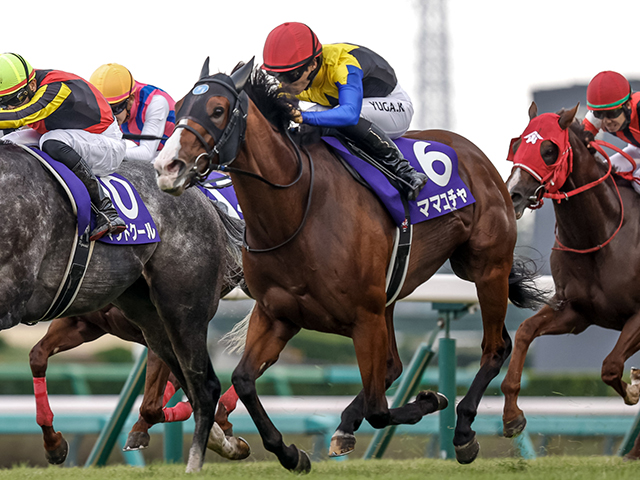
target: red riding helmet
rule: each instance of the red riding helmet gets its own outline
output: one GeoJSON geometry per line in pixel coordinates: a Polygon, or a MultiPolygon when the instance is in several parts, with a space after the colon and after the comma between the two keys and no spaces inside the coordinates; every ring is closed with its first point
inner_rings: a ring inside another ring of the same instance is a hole
{"type": "Polygon", "coordinates": [[[273,29],[268,36],[265,43],[263,53],[263,63],[262,68],[268,71],[277,72],[285,72],[294,70],[308,63],[314,58],[318,57],[322,52],[322,46],[314,32],[306,24],[295,22],[287,22],[273,29]]]}
{"type": "Polygon", "coordinates": [[[630,99],[631,91],[630,85],[626,78],[617,72],[609,71],[604,71],[597,74],[590,82],[587,89],[587,105],[590,110],[603,110],[616,109],[630,99]]]}

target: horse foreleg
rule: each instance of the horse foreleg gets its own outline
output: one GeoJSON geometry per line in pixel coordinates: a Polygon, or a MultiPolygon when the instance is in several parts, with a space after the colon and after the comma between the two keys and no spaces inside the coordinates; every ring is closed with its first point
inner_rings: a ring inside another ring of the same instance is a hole
{"type": "Polygon", "coordinates": [[[103,330],[91,323],[86,322],[83,317],[71,317],[67,318],[60,318],[52,321],[45,336],[31,349],[29,356],[29,362],[33,377],[34,393],[36,400],[36,420],[42,429],[46,459],[51,464],[60,464],[65,461],[68,453],[68,445],[61,432],[56,432],[53,426],[53,413],[50,407],[46,384],[46,371],[48,364],[48,358],[54,354],[72,349],[82,344],[96,339],[105,334],[103,330]]]}
{"type": "Polygon", "coordinates": [[[517,331],[515,338],[513,352],[506,375],[501,387],[505,397],[505,403],[503,415],[503,433],[505,437],[514,437],[522,432],[526,424],[526,420],[522,411],[517,405],[517,401],[521,386],[521,378],[527,353],[530,345],[535,338],[544,335],[555,335],[571,333],[578,334],[585,330],[588,325],[569,308],[557,310],[545,305],[538,313],[522,322],[517,331]]]}
{"type": "Polygon", "coordinates": [[[290,322],[282,320],[269,318],[258,304],[251,314],[244,353],[232,376],[232,382],[239,397],[247,409],[259,432],[266,450],[275,454],[283,467],[291,471],[305,473],[310,471],[311,465],[308,455],[293,444],[288,446],[284,444],[282,435],[277,429],[268,416],[256,393],[255,381],[266,369],[277,361],[280,353],[286,344],[301,328],[290,322]]]}
{"type": "Polygon", "coordinates": [[[637,404],[640,397],[640,370],[633,368],[631,370],[631,384],[628,384],[622,380],[625,361],[640,349],[640,314],[635,314],[624,324],[617,342],[610,354],[605,359],[602,366],[601,377],[604,382],[611,387],[622,397],[627,405],[633,405],[637,404]]]}
{"type": "MultiPolygon", "coordinates": [[[[329,450],[329,457],[335,457],[349,454],[355,449],[356,439],[354,433],[358,430],[364,418],[364,390],[361,390],[351,403],[344,410],[341,415],[341,421],[332,438],[329,450]]],[[[387,370],[385,380],[385,392],[402,373],[402,364],[399,357],[393,322],[394,303],[388,307],[385,312],[385,316],[389,346],[387,360],[387,370]]]]}

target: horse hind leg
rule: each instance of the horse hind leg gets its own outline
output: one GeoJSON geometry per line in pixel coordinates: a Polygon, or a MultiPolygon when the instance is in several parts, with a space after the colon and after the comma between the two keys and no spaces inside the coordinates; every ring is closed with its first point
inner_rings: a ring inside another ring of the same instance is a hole
{"type": "Polygon", "coordinates": [[[280,353],[286,344],[301,328],[288,321],[268,318],[258,304],[252,311],[247,334],[244,353],[232,376],[232,382],[240,399],[247,409],[261,437],[266,450],[275,454],[283,467],[291,471],[299,473],[306,473],[310,471],[311,467],[309,456],[293,444],[288,446],[284,444],[282,435],[269,418],[257,395],[255,384],[257,378],[271,365],[277,361],[280,353]]]}
{"type": "Polygon", "coordinates": [[[471,427],[477,413],[478,406],[491,380],[497,376],[503,364],[511,351],[511,341],[504,324],[507,309],[508,297],[508,277],[510,268],[506,266],[502,269],[495,269],[489,277],[475,281],[482,315],[483,332],[481,366],[472,383],[467,393],[458,405],[456,410],[458,419],[456,425],[453,441],[458,462],[464,464],[473,462],[478,455],[479,447],[475,432],[471,427]]]}

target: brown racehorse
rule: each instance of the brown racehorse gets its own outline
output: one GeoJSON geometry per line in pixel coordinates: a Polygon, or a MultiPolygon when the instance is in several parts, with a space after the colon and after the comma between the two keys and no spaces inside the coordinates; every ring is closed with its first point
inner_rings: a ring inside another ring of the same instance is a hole
{"type": "MultiPolygon", "coordinates": [[[[640,281],[640,256],[636,253],[640,241],[640,231],[637,213],[640,209],[640,198],[626,180],[617,181],[610,173],[611,165],[596,159],[590,148],[598,148],[599,142],[592,142],[587,146],[586,134],[575,118],[577,107],[559,114],[546,113],[539,116],[534,102],[529,111],[530,123],[519,141],[512,143],[510,157],[514,162],[514,168],[507,182],[517,217],[521,217],[525,208],[538,205],[543,195],[560,201],[554,203],[557,226],[556,246],[549,259],[556,291],[553,301],[520,325],[515,338],[513,354],[502,388],[505,395],[504,434],[509,437],[519,434],[527,424],[524,415],[517,405],[521,376],[528,347],[536,337],[543,335],[579,334],[592,325],[620,331],[620,336],[613,350],[604,360],[601,373],[603,381],[610,386],[630,405],[637,404],[640,393],[640,372],[632,368],[632,385],[625,383],[622,378],[625,361],[640,348],[640,290],[636,287],[640,281]]],[[[629,458],[640,458],[640,446],[637,439],[629,458]]]]}
{"type": "MultiPolygon", "coordinates": [[[[365,187],[358,185],[325,144],[316,142],[300,149],[289,139],[291,99],[273,86],[272,79],[249,63],[229,76],[222,74],[209,76],[208,60],[197,83],[180,108],[180,123],[155,163],[160,188],[178,196],[217,161],[230,172],[247,226],[243,259],[246,283],[257,302],[250,317],[244,353],[232,377],[233,384],[261,434],[266,449],[274,453],[286,469],[302,472],[310,471],[309,457],[294,445],[287,446],[265,412],[255,391],[255,380],[276,361],[285,344],[302,328],[348,336],[353,340],[364,388],[342,415],[342,421],[332,440],[330,455],[347,454],[354,446],[353,433],[365,418],[373,427],[417,423],[424,415],[446,407],[446,398],[433,392],[421,392],[413,403],[389,410],[384,392],[401,373],[393,326],[394,302],[386,307],[385,276],[392,254],[395,226],[382,204],[365,187]]],[[[486,156],[473,143],[449,131],[413,132],[412,138],[434,140],[454,147],[460,160],[460,175],[473,194],[477,202],[446,215],[416,225],[407,276],[399,298],[403,298],[429,279],[448,258],[456,275],[475,283],[481,308],[484,333],[481,368],[464,399],[459,404],[454,442],[458,460],[464,464],[475,460],[479,446],[471,427],[482,395],[510,353],[511,343],[504,325],[508,299],[528,292],[521,268],[514,267],[513,254],[516,238],[516,222],[511,201],[502,179],[486,156]]]]}

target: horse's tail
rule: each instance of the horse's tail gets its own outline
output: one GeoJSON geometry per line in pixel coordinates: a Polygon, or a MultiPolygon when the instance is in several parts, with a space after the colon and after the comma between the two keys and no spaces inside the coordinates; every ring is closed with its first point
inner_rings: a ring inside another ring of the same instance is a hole
{"type": "Polygon", "coordinates": [[[540,276],[534,261],[523,257],[515,257],[509,277],[509,299],[516,307],[537,310],[550,302],[552,291],[541,288],[535,282],[540,276]]]}
{"type": "Polygon", "coordinates": [[[249,324],[249,320],[255,307],[255,303],[249,312],[242,320],[235,324],[231,331],[222,336],[219,342],[223,345],[226,352],[229,353],[235,353],[242,354],[244,351],[249,324]]]}
{"type": "Polygon", "coordinates": [[[227,267],[223,284],[222,293],[221,298],[236,287],[240,287],[247,293],[248,293],[244,278],[242,266],[242,249],[245,224],[243,220],[232,217],[226,213],[213,201],[212,204],[216,210],[222,222],[225,231],[226,237],[227,267]]]}

